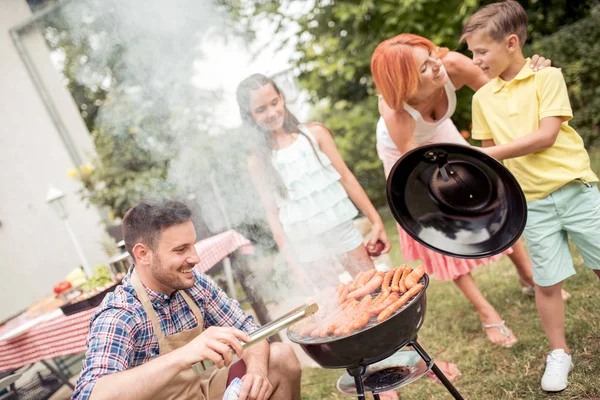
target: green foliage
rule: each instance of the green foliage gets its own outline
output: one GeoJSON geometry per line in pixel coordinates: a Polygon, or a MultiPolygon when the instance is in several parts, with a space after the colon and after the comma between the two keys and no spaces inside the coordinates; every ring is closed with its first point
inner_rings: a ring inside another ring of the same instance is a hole
{"type": "MultiPolygon", "coordinates": [[[[299,81],[309,93],[314,103],[324,99],[328,102],[320,110],[321,120],[334,134],[342,156],[359,180],[375,205],[385,204],[385,180],[381,164],[377,157],[375,145],[375,130],[378,117],[376,93],[370,70],[371,55],[377,45],[383,40],[403,32],[411,32],[431,38],[438,45],[453,48],[457,46],[463,22],[478,4],[476,0],[451,0],[447,1],[431,0],[403,1],[392,0],[370,1],[334,1],[324,0],[315,2],[314,7],[305,15],[295,19],[299,27],[296,63],[300,70],[299,81]]],[[[469,101],[461,101],[457,113],[460,127],[466,128],[470,106],[469,101]]],[[[287,5],[280,3],[276,8],[271,1],[271,8],[258,10],[273,16],[284,14],[287,5]]]]}
{"type": "Polygon", "coordinates": [[[600,10],[597,6],[589,16],[573,24],[567,26],[552,35],[543,38],[535,43],[534,48],[539,53],[551,58],[555,66],[561,67],[566,81],[575,118],[570,123],[584,139],[586,145],[590,146],[596,143],[600,136],[600,71],[597,65],[597,61],[600,56],[600,10]]]}
{"type": "Polygon", "coordinates": [[[347,101],[338,101],[334,107],[330,108],[328,104],[323,104],[317,107],[313,113],[312,119],[326,122],[328,128],[332,133],[338,149],[346,162],[353,161],[349,166],[371,200],[375,204],[385,204],[386,198],[385,188],[382,184],[385,180],[382,164],[377,155],[375,129],[376,120],[372,114],[364,113],[364,109],[377,108],[377,99],[374,95],[351,107],[347,101]]]}
{"type": "Polygon", "coordinates": [[[103,265],[98,265],[100,266],[95,267],[92,273],[92,276],[88,278],[88,280],[79,287],[85,292],[88,292],[96,288],[101,287],[113,281],[112,277],[107,266],[103,265]]]}
{"type": "MultiPolygon", "coordinates": [[[[97,156],[89,173],[79,175],[87,188],[82,194],[90,203],[109,209],[114,217],[121,217],[130,206],[154,193],[188,196],[198,192],[218,202],[218,196],[204,189],[229,178],[234,185],[220,185],[226,214],[231,214],[230,226],[260,218],[255,194],[249,186],[245,168],[244,144],[226,133],[215,134],[212,106],[218,102],[219,94],[199,90],[190,83],[194,62],[202,59],[202,52],[190,39],[202,37],[211,17],[192,0],[177,0],[172,7],[161,9],[156,5],[142,6],[141,0],[123,3],[116,0],[101,2],[70,2],[47,15],[39,24],[49,46],[62,60],[62,72],[83,118],[93,137],[97,156]],[[192,148],[204,157],[186,165],[180,156],[192,148]],[[240,192],[250,207],[235,203],[240,192]],[[180,179],[185,173],[195,179],[180,179]],[[180,174],[169,172],[175,165],[180,174]],[[164,9],[173,15],[160,15],[164,9]],[[166,21],[177,21],[175,27],[166,21]]],[[[295,62],[301,86],[307,90],[314,104],[320,104],[314,116],[331,130],[342,155],[376,205],[385,204],[385,181],[375,147],[375,130],[378,114],[370,66],[372,52],[381,41],[405,31],[428,37],[438,45],[465,52],[465,46],[457,46],[463,23],[478,8],[492,0],[321,0],[305,3],[306,12],[298,12],[298,3],[290,0],[246,2],[215,0],[219,10],[229,13],[228,29],[251,40],[255,28],[267,19],[276,23],[281,34],[289,24],[297,27],[292,36],[283,39],[296,43],[295,62]]],[[[597,13],[590,14],[593,1],[521,0],[530,17],[528,55],[530,47],[563,67],[576,115],[574,123],[589,145],[598,137],[598,75],[592,64],[598,49],[597,13]],[[555,33],[563,24],[569,26],[555,33]]],[[[459,129],[469,129],[471,92],[469,88],[458,91],[458,107],[453,119],[459,129]]],[[[206,211],[205,201],[198,201],[197,208],[206,211]]]]}
{"type": "MultiPolygon", "coordinates": [[[[314,104],[320,104],[318,114],[322,122],[332,130],[343,157],[351,169],[355,172],[376,205],[383,205],[385,180],[375,153],[375,129],[378,113],[374,97],[375,89],[370,70],[371,54],[380,42],[405,31],[429,38],[437,45],[466,53],[466,47],[457,45],[463,25],[471,14],[481,6],[494,2],[493,0],[316,0],[306,13],[293,12],[292,1],[260,1],[253,7],[238,7],[236,17],[247,24],[250,31],[266,18],[283,26],[290,22],[298,25],[295,36],[287,39],[296,43],[296,55],[294,61],[300,72],[299,79],[301,86],[308,91],[314,104]]],[[[561,26],[572,23],[588,15],[593,1],[541,0],[519,1],[527,11],[530,19],[529,36],[531,43],[557,31],[561,26]]],[[[458,128],[468,130],[470,126],[470,107],[472,91],[466,87],[457,93],[458,105],[453,119],[458,128]]],[[[559,56],[548,47],[538,51],[558,64],[559,56]]],[[[524,50],[530,55],[530,44],[524,50]]],[[[588,86],[591,92],[598,84],[588,86]]]]}
{"type": "MultiPolygon", "coordinates": [[[[180,170],[193,171],[199,176],[206,176],[206,171],[215,170],[215,162],[189,168],[182,166],[178,156],[191,142],[222,143],[219,139],[210,139],[216,133],[213,107],[220,99],[219,91],[202,90],[195,86],[190,78],[194,75],[194,63],[203,58],[202,50],[197,45],[217,16],[211,15],[206,6],[192,0],[177,0],[168,5],[146,4],[140,0],[123,3],[117,0],[101,2],[70,2],[56,8],[44,16],[39,22],[48,46],[60,61],[60,69],[67,85],[93,138],[95,151],[89,168],[80,167],[73,175],[85,184],[81,196],[90,203],[108,210],[111,218],[119,218],[138,201],[156,196],[170,196],[184,199],[196,191],[204,189],[202,179],[191,180],[198,185],[180,185],[181,178],[168,174],[172,165],[177,162],[180,170]]],[[[217,153],[198,145],[197,151],[205,151],[207,160],[217,153]]]]}

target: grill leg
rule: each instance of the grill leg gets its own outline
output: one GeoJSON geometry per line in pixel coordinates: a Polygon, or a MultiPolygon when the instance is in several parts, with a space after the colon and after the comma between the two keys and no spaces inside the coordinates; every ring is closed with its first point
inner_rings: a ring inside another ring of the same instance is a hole
{"type": "MultiPolygon", "coordinates": [[[[446,388],[453,397],[457,400],[463,400],[463,398],[452,384],[438,367],[435,363],[434,363],[431,369],[437,377],[446,388]]],[[[409,343],[427,364],[431,363],[431,358],[419,344],[416,340],[413,342],[409,343]]]]}
{"type": "Polygon", "coordinates": [[[373,393],[373,396],[374,400],[380,400],[380,398],[379,394],[377,394],[373,393]]]}
{"type": "Polygon", "coordinates": [[[364,388],[362,380],[362,376],[364,372],[364,367],[358,367],[354,368],[351,368],[347,369],[348,373],[354,378],[355,382],[355,386],[357,394],[357,398],[360,400],[364,400],[365,399],[365,395],[364,388]]]}

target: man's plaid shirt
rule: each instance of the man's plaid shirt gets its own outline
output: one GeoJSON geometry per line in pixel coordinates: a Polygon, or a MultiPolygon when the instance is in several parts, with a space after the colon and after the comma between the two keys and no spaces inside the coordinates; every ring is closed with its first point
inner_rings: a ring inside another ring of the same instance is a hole
{"type": "MultiPolygon", "coordinates": [[[[92,318],[88,336],[86,358],[72,398],[86,400],[91,394],[95,382],[104,375],[126,370],[142,364],[158,356],[158,340],[149,318],[137,296],[131,282],[132,267],[128,274],[114,292],[108,294],[92,318]]],[[[211,326],[232,326],[249,333],[258,328],[252,317],[242,311],[238,302],[230,298],[206,275],[193,271],[197,283],[186,292],[195,301],[203,315],[205,329],[211,326]]],[[[155,292],[146,287],[151,302],[156,313],[164,335],[166,336],[197,327],[198,322],[180,293],[176,292],[171,296],[155,292]]]]}

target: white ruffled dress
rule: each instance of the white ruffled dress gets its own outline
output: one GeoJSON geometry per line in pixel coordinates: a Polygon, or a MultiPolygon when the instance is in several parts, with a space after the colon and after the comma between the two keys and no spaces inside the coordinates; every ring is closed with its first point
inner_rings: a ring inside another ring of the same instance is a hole
{"type": "Polygon", "coordinates": [[[306,126],[300,124],[299,129],[307,136],[299,135],[296,141],[286,148],[272,151],[272,162],[287,189],[287,198],[276,196],[277,205],[279,209],[279,218],[288,241],[301,262],[309,262],[350,251],[362,244],[362,237],[351,221],[359,213],[339,181],[341,177],[332,165],[330,160],[320,149],[317,142],[306,126]]]}

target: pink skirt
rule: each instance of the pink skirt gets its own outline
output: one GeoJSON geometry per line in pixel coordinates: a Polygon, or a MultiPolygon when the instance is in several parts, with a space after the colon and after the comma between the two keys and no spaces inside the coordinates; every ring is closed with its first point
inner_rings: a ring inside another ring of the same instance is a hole
{"type": "MultiPolygon", "coordinates": [[[[401,228],[399,224],[396,224],[399,233],[399,237],[402,254],[405,260],[410,261],[420,260],[426,271],[429,275],[434,275],[436,279],[443,280],[454,280],[463,275],[467,274],[473,269],[480,265],[485,265],[500,258],[505,254],[511,254],[513,250],[510,248],[502,253],[491,257],[476,259],[463,259],[446,256],[431,250],[420,244],[411,237],[401,228]]],[[[383,162],[385,175],[387,180],[389,172],[401,155],[397,148],[391,148],[378,143],[377,148],[379,157],[383,162]]],[[[442,130],[428,143],[440,143],[447,142],[461,144],[468,144],[455,128],[453,129],[442,130]]]]}

